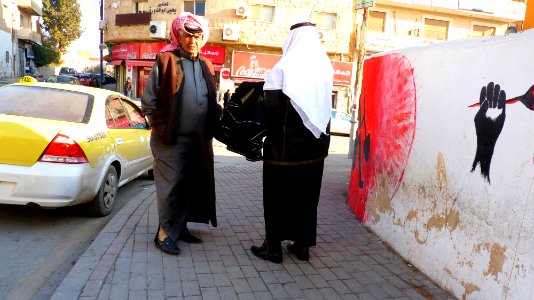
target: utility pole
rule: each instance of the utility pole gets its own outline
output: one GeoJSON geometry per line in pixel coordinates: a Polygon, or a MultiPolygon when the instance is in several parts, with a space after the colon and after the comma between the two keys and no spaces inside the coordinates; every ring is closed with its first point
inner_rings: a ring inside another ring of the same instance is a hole
{"type": "Polygon", "coordinates": [[[353,158],[355,149],[354,150],[354,146],[356,135],[356,131],[357,127],[355,125],[358,117],[357,115],[359,99],[360,98],[362,81],[363,67],[366,51],[365,45],[366,43],[367,25],[367,21],[369,17],[369,7],[374,5],[374,0],[365,0],[357,3],[356,9],[358,10],[360,5],[363,10],[363,18],[360,30],[358,53],[357,68],[355,84],[354,91],[354,95],[352,103],[351,112],[351,127],[350,132],[349,145],[348,158],[353,158]]]}
{"type": "Polygon", "coordinates": [[[100,34],[100,42],[99,46],[100,58],[100,88],[102,88],[103,78],[103,44],[103,31],[105,26],[101,25],[104,21],[103,8],[103,4],[104,0],[100,0],[100,20],[99,24],[100,34]]]}

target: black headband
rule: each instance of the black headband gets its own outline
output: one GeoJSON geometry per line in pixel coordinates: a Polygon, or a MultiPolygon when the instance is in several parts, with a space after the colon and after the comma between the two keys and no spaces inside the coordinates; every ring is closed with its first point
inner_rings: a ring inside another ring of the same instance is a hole
{"type": "Polygon", "coordinates": [[[290,29],[291,30],[301,27],[306,26],[314,26],[315,28],[316,24],[315,23],[307,22],[300,22],[302,23],[298,23],[291,26],[290,29]]]}

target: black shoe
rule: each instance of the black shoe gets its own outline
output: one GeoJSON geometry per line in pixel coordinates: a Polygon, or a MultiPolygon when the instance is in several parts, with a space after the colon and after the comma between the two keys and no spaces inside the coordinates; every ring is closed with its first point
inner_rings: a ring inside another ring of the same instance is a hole
{"type": "Polygon", "coordinates": [[[181,250],[178,247],[170,238],[171,237],[167,237],[162,241],[158,240],[158,235],[156,235],[154,239],[155,246],[160,249],[164,252],[170,254],[176,255],[180,254],[181,250]]]}
{"type": "Polygon", "coordinates": [[[266,260],[270,261],[274,263],[282,263],[283,259],[282,253],[280,247],[280,250],[275,252],[269,252],[268,247],[266,242],[264,242],[261,247],[253,246],[251,247],[251,251],[255,256],[260,258],[266,260]]]}
{"type": "Polygon", "coordinates": [[[308,261],[309,259],[309,247],[303,246],[301,246],[296,243],[291,243],[287,245],[287,250],[291,253],[295,255],[299,260],[304,261],[308,261]]]}
{"type": "Polygon", "coordinates": [[[180,240],[187,243],[193,243],[195,244],[202,243],[202,240],[192,235],[186,227],[178,237],[178,240],[180,240]]]}

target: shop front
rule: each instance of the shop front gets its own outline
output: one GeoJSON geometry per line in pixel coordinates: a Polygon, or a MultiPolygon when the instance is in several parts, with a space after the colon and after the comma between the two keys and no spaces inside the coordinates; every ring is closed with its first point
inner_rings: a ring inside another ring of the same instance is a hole
{"type": "MultiPolygon", "coordinates": [[[[262,81],[280,59],[282,55],[239,51],[233,51],[232,55],[231,74],[233,78],[233,84],[238,85],[244,81],[262,81]]],[[[331,61],[334,69],[332,104],[332,108],[342,110],[346,110],[352,93],[350,88],[354,86],[355,76],[355,64],[351,62],[331,61]]]]}
{"type": "MultiPolygon", "coordinates": [[[[134,86],[134,90],[132,96],[134,98],[140,98],[142,94],[151,69],[155,61],[156,55],[162,50],[166,43],[131,43],[129,44],[121,44],[112,46],[111,60],[110,64],[115,66],[115,74],[118,74],[117,87],[118,91],[123,92],[123,88],[126,78],[130,77],[134,86]]],[[[201,50],[201,54],[209,59],[213,64],[216,72],[220,70],[224,61],[226,48],[219,46],[204,46],[201,50]]]]}

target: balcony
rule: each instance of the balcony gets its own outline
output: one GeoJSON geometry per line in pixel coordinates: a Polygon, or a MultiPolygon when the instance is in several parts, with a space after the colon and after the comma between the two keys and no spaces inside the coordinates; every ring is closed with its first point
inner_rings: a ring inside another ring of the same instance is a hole
{"type": "Polygon", "coordinates": [[[22,28],[18,30],[17,31],[17,37],[19,40],[23,40],[30,41],[36,43],[40,45],[42,44],[41,39],[41,35],[38,33],[28,28],[22,28]]]}
{"type": "Polygon", "coordinates": [[[526,4],[522,2],[510,0],[375,0],[375,4],[409,8],[411,9],[416,8],[424,11],[437,12],[455,15],[474,17],[482,19],[495,20],[505,22],[512,22],[523,21],[525,16],[526,4]]]}
{"type": "Polygon", "coordinates": [[[18,0],[17,5],[19,9],[20,10],[32,16],[41,16],[42,14],[42,8],[33,0],[18,0]]]}

